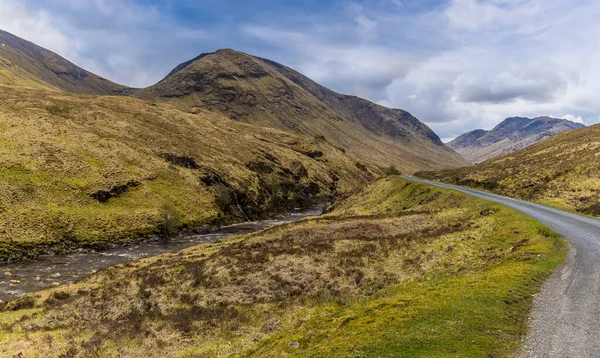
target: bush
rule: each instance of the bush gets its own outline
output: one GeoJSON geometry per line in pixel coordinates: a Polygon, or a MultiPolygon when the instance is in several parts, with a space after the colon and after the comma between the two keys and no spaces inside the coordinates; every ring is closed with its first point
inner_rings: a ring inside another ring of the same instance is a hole
{"type": "Polygon", "coordinates": [[[363,172],[368,172],[368,169],[366,165],[360,162],[356,162],[355,164],[357,168],[363,172]]]}
{"type": "Polygon", "coordinates": [[[387,176],[400,175],[401,175],[401,172],[394,166],[392,165],[387,168],[386,167],[385,173],[387,176]]]}
{"type": "Polygon", "coordinates": [[[229,210],[229,206],[233,203],[233,199],[231,191],[223,185],[219,184],[216,185],[214,190],[215,196],[215,201],[218,206],[223,212],[227,212],[229,210]]]}
{"type": "Polygon", "coordinates": [[[46,108],[49,114],[53,115],[54,116],[67,117],[69,113],[70,110],[68,106],[64,104],[55,104],[57,105],[50,106],[46,108]]]}
{"type": "Polygon", "coordinates": [[[176,234],[177,230],[181,224],[181,217],[173,206],[169,204],[165,204],[160,207],[159,213],[159,219],[160,221],[158,226],[160,233],[161,238],[166,242],[176,234]]]}
{"type": "Polygon", "coordinates": [[[58,300],[63,300],[68,298],[71,296],[69,292],[61,291],[55,291],[54,293],[53,291],[52,297],[58,300]]]}
{"type": "Polygon", "coordinates": [[[26,296],[19,298],[10,302],[6,305],[9,310],[15,311],[23,309],[29,309],[34,307],[35,305],[35,300],[33,297],[29,296],[26,296]]]}

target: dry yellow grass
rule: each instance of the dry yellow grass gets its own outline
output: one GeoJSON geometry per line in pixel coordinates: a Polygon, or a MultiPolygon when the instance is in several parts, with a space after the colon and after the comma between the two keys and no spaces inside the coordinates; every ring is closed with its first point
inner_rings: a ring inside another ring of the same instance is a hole
{"type": "Polygon", "coordinates": [[[238,202],[250,217],[256,218],[305,204],[309,201],[345,192],[372,179],[378,172],[367,166],[360,165],[322,138],[313,138],[247,125],[208,111],[188,114],[166,104],[156,104],[126,97],[91,96],[68,94],[42,85],[23,77],[15,66],[9,70],[0,66],[0,205],[0,258],[34,256],[42,251],[84,247],[98,248],[121,242],[136,240],[156,231],[161,219],[159,210],[164,204],[173,207],[182,219],[178,226],[182,229],[199,229],[206,225],[244,219],[237,209],[238,202]]]}
{"type": "Polygon", "coordinates": [[[34,357],[64,355],[76,357],[105,356],[160,357],[256,356],[261,357],[302,356],[448,356],[477,357],[504,356],[515,349],[524,330],[532,295],[564,256],[564,244],[546,228],[509,209],[455,193],[395,178],[381,180],[335,206],[329,214],[206,245],[106,269],[76,284],[37,293],[8,303],[0,314],[0,354],[19,354],[34,357]]]}

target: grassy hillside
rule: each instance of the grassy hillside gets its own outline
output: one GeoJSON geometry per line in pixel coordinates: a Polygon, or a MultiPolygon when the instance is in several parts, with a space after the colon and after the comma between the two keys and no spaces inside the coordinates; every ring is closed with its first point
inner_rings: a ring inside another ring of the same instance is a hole
{"type": "Polygon", "coordinates": [[[43,89],[50,91],[57,91],[59,90],[37,79],[30,73],[5,58],[0,57],[0,84],[4,87],[11,87],[16,86],[21,87],[43,89]]]}
{"type": "Polygon", "coordinates": [[[48,88],[29,78],[15,64],[5,61],[6,67],[0,66],[0,205],[0,260],[36,255],[41,252],[80,247],[98,248],[139,239],[147,234],[184,229],[199,230],[209,225],[260,217],[306,204],[311,201],[346,192],[373,179],[379,173],[356,161],[322,138],[314,138],[238,123],[220,115],[206,111],[191,115],[165,104],[159,105],[131,98],[75,95],[48,88]]]}
{"type": "Polygon", "coordinates": [[[34,44],[4,31],[0,30],[0,62],[3,59],[8,61],[24,70],[30,76],[38,81],[42,82],[54,87],[74,93],[97,94],[124,94],[131,93],[132,89],[115,83],[89,72],[68,61],[55,53],[34,44]]]}
{"type": "Polygon", "coordinates": [[[236,120],[311,136],[324,136],[351,156],[366,162],[384,167],[395,165],[402,171],[411,173],[417,170],[448,168],[469,165],[462,157],[444,145],[434,132],[405,110],[387,108],[357,97],[344,95],[332,91],[318,84],[294,70],[274,62],[231,50],[220,50],[214,53],[205,54],[180,65],[158,84],[136,92],[135,96],[146,99],[166,101],[192,113],[201,108],[206,108],[223,114],[236,120]]]}
{"type": "Polygon", "coordinates": [[[531,200],[590,215],[600,217],[600,124],[563,133],[515,153],[491,159],[475,166],[450,170],[416,173],[420,177],[489,190],[501,194],[521,199],[531,200]]]}
{"type": "Polygon", "coordinates": [[[41,292],[4,304],[0,316],[0,355],[22,354],[28,357],[58,356],[198,357],[221,356],[258,357],[314,356],[341,357],[503,357],[516,350],[525,329],[532,296],[564,257],[565,243],[548,229],[518,213],[498,205],[399,178],[381,179],[337,205],[326,215],[191,249],[106,269],[76,284],[41,292]]]}

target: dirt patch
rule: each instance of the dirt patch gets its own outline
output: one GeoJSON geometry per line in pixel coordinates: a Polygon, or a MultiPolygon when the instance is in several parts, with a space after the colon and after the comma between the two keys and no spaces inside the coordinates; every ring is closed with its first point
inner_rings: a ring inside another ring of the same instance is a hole
{"type": "Polygon", "coordinates": [[[137,187],[141,185],[141,183],[136,181],[130,181],[126,183],[114,186],[107,190],[100,190],[93,193],[91,197],[101,203],[105,203],[112,198],[118,197],[124,193],[128,192],[131,189],[137,187]]]}
{"type": "Polygon", "coordinates": [[[173,154],[165,153],[164,154],[160,154],[160,157],[172,164],[189,169],[199,169],[199,166],[195,160],[195,159],[189,156],[181,156],[173,154]]]}

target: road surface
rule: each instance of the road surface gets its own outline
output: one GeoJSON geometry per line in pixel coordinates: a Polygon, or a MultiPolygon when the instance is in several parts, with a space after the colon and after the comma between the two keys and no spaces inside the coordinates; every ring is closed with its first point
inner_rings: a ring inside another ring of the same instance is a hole
{"type": "Polygon", "coordinates": [[[467,188],[423,180],[405,175],[405,178],[444,188],[456,190],[469,195],[499,203],[517,210],[539,221],[562,235],[569,242],[569,254],[564,264],[557,269],[534,300],[534,309],[531,316],[529,334],[523,343],[523,357],[558,357],[562,358],[591,357],[600,357],[600,220],[589,218],[541,205],[467,188]]]}

